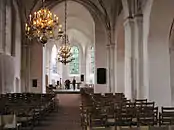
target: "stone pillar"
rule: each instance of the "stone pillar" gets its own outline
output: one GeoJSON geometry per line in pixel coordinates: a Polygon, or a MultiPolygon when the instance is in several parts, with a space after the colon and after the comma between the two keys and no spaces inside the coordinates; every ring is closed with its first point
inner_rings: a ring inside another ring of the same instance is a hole
{"type": "Polygon", "coordinates": [[[143,50],[144,52],[143,45],[143,17],[141,14],[140,16],[136,16],[134,20],[135,20],[135,51],[136,49],[135,53],[136,63],[135,62],[136,66],[136,83],[135,83],[137,91],[136,97],[139,98],[144,98],[143,95],[143,88],[141,87],[146,86],[142,83],[144,83],[143,72],[144,68],[143,70],[144,66],[143,61],[143,50]]]}
{"type": "Polygon", "coordinates": [[[30,84],[30,72],[31,74],[30,70],[30,66],[32,61],[31,60],[30,53],[31,49],[30,51],[30,46],[28,45],[23,46],[25,47],[25,48],[24,52],[25,50],[24,54],[25,53],[24,57],[25,55],[24,60],[25,64],[24,62],[25,68],[24,66],[25,70],[24,69],[25,77],[25,88],[24,92],[29,92],[31,86],[29,86],[33,84],[30,84]]]}
{"type": "MultiPolygon", "coordinates": [[[[0,2],[0,53],[4,53],[4,49],[5,37],[5,17],[6,13],[5,6],[5,2],[6,1],[2,0],[0,2]]],[[[4,88],[3,87],[5,86],[4,81],[4,69],[3,71],[4,66],[3,55],[1,55],[0,58],[1,62],[0,60],[0,68],[1,66],[0,71],[1,69],[0,78],[0,93],[3,93],[4,88]]]]}
{"type": "MultiPolygon", "coordinates": [[[[86,52],[82,53],[81,54],[81,75],[82,73],[85,77],[84,76],[84,81],[82,82],[86,83],[86,61],[87,55],[86,57],[86,52]]],[[[80,75],[80,79],[81,81],[81,77],[80,75]]],[[[82,51],[82,50],[81,49],[81,51],[82,51]]]]}
{"type": "Polygon", "coordinates": [[[4,93],[5,80],[4,77],[5,79],[4,75],[5,77],[4,72],[4,61],[3,54],[0,54],[0,93],[4,93]]]}
{"type": "Polygon", "coordinates": [[[43,47],[43,52],[42,59],[43,57],[42,62],[42,70],[43,68],[42,73],[42,93],[46,93],[46,47],[43,47]]]}
{"type": "Polygon", "coordinates": [[[6,27],[5,29],[6,23],[6,1],[2,0],[0,2],[0,53],[4,53],[5,52],[5,48],[6,36],[5,31],[6,27]]]}
{"type": "MultiPolygon", "coordinates": [[[[106,43],[108,43],[108,39],[105,28],[104,27],[100,20],[97,19],[97,23],[95,27],[95,78],[94,93],[104,93],[109,92],[108,90],[110,89],[108,83],[109,83],[108,79],[106,84],[98,84],[97,81],[97,73],[96,73],[98,68],[106,68],[108,72],[108,70],[107,61],[109,57],[107,55],[108,52],[106,48],[106,43]]],[[[107,76],[108,78],[108,75],[107,76]]]]}
{"type": "Polygon", "coordinates": [[[6,15],[5,20],[6,18],[5,27],[5,36],[6,40],[5,41],[5,52],[7,55],[11,55],[11,50],[12,36],[12,9],[11,4],[12,6],[11,1],[7,0],[6,0],[6,4],[5,8],[6,12],[6,15]]]}
{"type": "Polygon", "coordinates": [[[110,44],[109,44],[106,46],[107,50],[107,80],[108,92],[112,92],[111,79],[111,72],[110,63],[111,59],[110,61],[111,58],[110,53],[111,55],[110,50],[110,44]]]}
{"type": "Polygon", "coordinates": [[[134,69],[133,65],[134,61],[134,52],[133,54],[134,50],[134,22],[132,18],[128,18],[128,20],[127,18],[124,24],[125,34],[125,96],[129,99],[134,99],[135,97],[135,90],[134,86],[135,88],[134,77],[134,69]]]}
{"type": "Polygon", "coordinates": [[[25,48],[24,43],[21,47],[21,84],[22,88],[21,86],[21,92],[25,92],[25,79],[26,81],[25,76],[25,63],[26,65],[25,60],[25,48]]]}
{"type": "Polygon", "coordinates": [[[115,87],[115,45],[113,42],[111,45],[110,43],[109,49],[110,53],[110,57],[109,59],[110,61],[109,60],[110,72],[110,80],[111,92],[115,93],[116,88],[115,87]]]}
{"type": "Polygon", "coordinates": [[[3,53],[3,32],[4,34],[3,29],[4,25],[3,27],[4,20],[3,18],[4,12],[3,7],[4,9],[3,0],[1,0],[0,3],[0,53],[3,53]]]}
{"type": "Polygon", "coordinates": [[[30,42],[30,46],[29,46],[32,53],[30,55],[30,59],[28,58],[29,59],[28,62],[30,63],[27,63],[27,67],[26,67],[29,72],[27,72],[31,75],[27,76],[30,78],[26,78],[30,81],[26,84],[30,84],[28,83],[31,82],[31,85],[30,86],[26,85],[29,87],[29,92],[40,93],[42,93],[43,81],[43,45],[37,41],[35,41],[33,40],[31,44],[30,42]],[[37,80],[37,87],[33,87],[32,85],[32,81],[34,80],[37,80]],[[28,67],[28,64],[30,64],[30,67],[28,67]]]}

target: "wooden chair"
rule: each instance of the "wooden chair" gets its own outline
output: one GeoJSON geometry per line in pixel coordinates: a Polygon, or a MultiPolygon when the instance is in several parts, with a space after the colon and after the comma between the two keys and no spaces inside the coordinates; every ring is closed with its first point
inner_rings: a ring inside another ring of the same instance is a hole
{"type": "Polygon", "coordinates": [[[161,111],[159,114],[159,124],[160,126],[169,125],[174,125],[174,107],[163,107],[162,106],[161,111]]]}
{"type": "Polygon", "coordinates": [[[158,117],[157,119],[158,115],[158,107],[150,107],[142,106],[142,108],[139,108],[139,110],[137,114],[138,126],[153,126],[157,125],[158,121],[158,117]]]}

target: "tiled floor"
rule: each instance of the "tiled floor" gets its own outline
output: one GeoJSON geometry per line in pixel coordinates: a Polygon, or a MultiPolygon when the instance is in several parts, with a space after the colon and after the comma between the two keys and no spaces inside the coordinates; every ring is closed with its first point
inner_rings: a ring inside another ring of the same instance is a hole
{"type": "Polygon", "coordinates": [[[59,109],[58,113],[53,113],[51,114],[42,121],[40,126],[37,127],[33,130],[81,130],[80,121],[80,113],[79,109],[80,95],[78,94],[60,94],[56,96],[59,98],[59,109]]]}

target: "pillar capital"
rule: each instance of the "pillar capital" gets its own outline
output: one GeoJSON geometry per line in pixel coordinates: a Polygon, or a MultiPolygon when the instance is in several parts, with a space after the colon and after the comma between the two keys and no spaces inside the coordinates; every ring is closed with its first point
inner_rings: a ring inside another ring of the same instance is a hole
{"type": "Polygon", "coordinates": [[[106,45],[107,51],[110,47],[110,44],[108,44],[106,45]]]}
{"type": "Polygon", "coordinates": [[[115,43],[111,43],[113,44],[110,44],[110,48],[113,49],[115,49],[116,44],[115,43]]]}
{"type": "Polygon", "coordinates": [[[143,15],[136,15],[134,18],[135,23],[143,23],[143,15]]]}
{"type": "Polygon", "coordinates": [[[109,48],[113,48],[117,45],[114,43],[110,43],[112,44],[107,44],[106,47],[109,48]]]}
{"type": "Polygon", "coordinates": [[[134,18],[132,17],[127,17],[124,21],[124,26],[130,25],[130,24],[134,23],[134,18]]]}

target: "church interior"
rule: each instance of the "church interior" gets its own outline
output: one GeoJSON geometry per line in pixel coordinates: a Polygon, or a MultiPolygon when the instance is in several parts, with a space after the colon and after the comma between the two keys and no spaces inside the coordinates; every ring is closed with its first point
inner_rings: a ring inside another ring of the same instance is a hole
{"type": "Polygon", "coordinates": [[[95,130],[170,130],[174,129],[174,43],[174,0],[0,0],[0,130],[95,130]]]}

